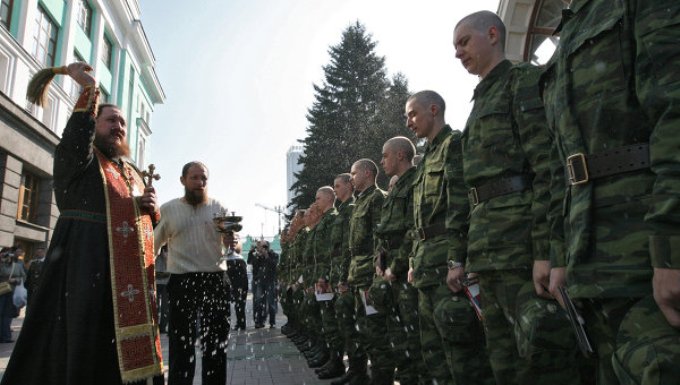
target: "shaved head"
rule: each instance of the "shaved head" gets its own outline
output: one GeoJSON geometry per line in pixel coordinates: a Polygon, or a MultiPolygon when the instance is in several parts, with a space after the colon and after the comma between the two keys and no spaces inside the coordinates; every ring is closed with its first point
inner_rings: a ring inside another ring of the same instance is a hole
{"type": "Polygon", "coordinates": [[[331,208],[332,208],[335,201],[336,196],[334,191],[332,187],[328,186],[323,186],[317,190],[315,198],[315,205],[317,205],[322,212],[325,212],[331,208]]]}
{"type": "Polygon", "coordinates": [[[378,173],[378,169],[376,164],[372,160],[367,158],[363,158],[355,162],[354,165],[360,170],[369,172],[373,177],[376,177],[378,173]]]}
{"type": "Polygon", "coordinates": [[[411,102],[415,102],[423,107],[428,108],[433,105],[437,106],[438,115],[443,116],[446,108],[445,102],[443,98],[437,93],[433,91],[429,90],[424,90],[414,94],[407,99],[407,104],[411,102]]]}
{"type": "Polygon", "coordinates": [[[398,136],[392,138],[385,142],[384,147],[385,149],[389,149],[396,152],[401,152],[410,163],[412,161],[416,151],[415,147],[411,140],[403,136],[398,136]]]}
{"type": "Polygon", "coordinates": [[[491,27],[495,27],[499,34],[500,48],[504,51],[506,35],[506,28],[500,17],[496,14],[490,11],[480,11],[471,14],[465,17],[458,22],[455,28],[457,28],[461,25],[467,25],[482,33],[486,33],[491,27]]]}

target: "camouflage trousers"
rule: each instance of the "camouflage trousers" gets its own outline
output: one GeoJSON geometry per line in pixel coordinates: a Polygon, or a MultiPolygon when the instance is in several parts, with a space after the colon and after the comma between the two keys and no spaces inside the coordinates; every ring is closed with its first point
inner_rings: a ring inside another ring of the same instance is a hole
{"type": "MultiPolygon", "coordinates": [[[[434,314],[436,306],[452,294],[446,285],[443,284],[438,286],[422,287],[418,289],[418,302],[421,342],[421,350],[423,359],[427,372],[423,374],[425,384],[442,385],[455,385],[447,364],[444,345],[444,341],[436,325],[434,314]]],[[[461,330],[456,330],[455,333],[467,333],[467,331],[461,330]]]]}
{"type": "Polygon", "coordinates": [[[597,385],[650,385],[675,384],[680,381],[680,331],[670,326],[651,295],[639,299],[596,299],[582,300],[582,314],[586,322],[586,330],[597,353],[597,385]]]}
{"type": "Polygon", "coordinates": [[[328,348],[330,351],[339,353],[341,356],[344,351],[344,340],[340,332],[335,310],[335,303],[337,298],[337,294],[331,301],[323,301],[319,303],[321,315],[322,327],[322,333],[328,348]]]}
{"type": "Polygon", "coordinates": [[[338,329],[343,340],[344,349],[348,356],[350,367],[358,365],[365,368],[367,359],[365,348],[360,339],[356,326],[355,303],[354,294],[350,291],[336,294],[334,306],[335,313],[338,324],[338,329]]]}
{"type": "Polygon", "coordinates": [[[395,365],[391,347],[388,340],[386,327],[387,319],[386,314],[378,312],[377,314],[367,315],[363,300],[362,301],[363,291],[369,288],[357,288],[354,290],[356,315],[356,324],[361,342],[365,347],[366,352],[371,362],[371,377],[386,382],[394,378],[395,365]]]}
{"type": "Polygon", "coordinates": [[[436,306],[434,310],[434,320],[443,341],[443,345],[449,370],[455,384],[478,385],[494,385],[495,383],[485,346],[485,338],[482,323],[478,318],[468,298],[463,294],[452,294],[446,286],[441,286],[446,288],[448,292],[436,306]]]}
{"type": "Polygon", "coordinates": [[[305,292],[301,310],[302,318],[304,325],[304,329],[307,334],[312,337],[315,342],[320,343],[324,346],[326,346],[323,336],[321,332],[322,328],[321,321],[320,307],[314,294],[305,292]]]}
{"type": "Polygon", "coordinates": [[[294,323],[294,327],[299,330],[297,331],[303,332],[304,327],[301,309],[304,301],[304,291],[299,287],[296,291],[291,289],[290,297],[289,308],[290,315],[288,316],[290,321],[292,319],[294,323]]]}
{"type": "MultiPolygon", "coordinates": [[[[294,323],[291,318],[291,309],[292,293],[292,289],[288,288],[290,289],[283,290],[279,299],[279,302],[281,306],[283,314],[287,316],[288,322],[292,326],[294,323]]],[[[281,287],[285,287],[283,284],[281,287]]]]}
{"type": "Polygon", "coordinates": [[[389,344],[391,347],[397,371],[397,379],[402,385],[421,384],[420,374],[426,372],[422,359],[420,341],[420,331],[418,315],[418,291],[411,285],[404,281],[395,281],[391,283],[377,277],[369,290],[369,295],[377,310],[386,315],[386,321],[385,328],[389,344]]]}
{"type": "Polygon", "coordinates": [[[487,349],[492,369],[497,385],[514,384],[528,385],[557,384],[562,385],[581,384],[579,351],[568,318],[556,301],[539,298],[535,293],[530,270],[505,270],[479,272],[481,298],[487,349]]]}

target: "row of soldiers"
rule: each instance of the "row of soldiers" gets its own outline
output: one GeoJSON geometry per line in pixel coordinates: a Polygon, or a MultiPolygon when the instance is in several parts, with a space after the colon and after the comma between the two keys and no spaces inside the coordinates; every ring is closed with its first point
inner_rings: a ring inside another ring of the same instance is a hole
{"type": "Polygon", "coordinates": [[[336,175],[333,186],[320,187],[313,206],[296,214],[285,237],[280,269],[283,288],[282,305],[290,323],[282,330],[298,344],[322,379],[341,376],[334,384],[440,384],[675,384],[680,376],[680,181],[680,136],[671,130],[680,128],[680,78],[674,68],[680,61],[680,47],[677,42],[680,8],[674,1],[574,1],[563,14],[558,50],[544,68],[511,63],[504,58],[505,26],[495,13],[479,11],[462,19],[453,31],[456,56],[467,70],[481,79],[473,94],[474,106],[462,133],[451,129],[444,120],[445,102],[435,91],[419,91],[405,102],[407,125],[416,136],[428,142],[421,162],[414,167],[415,148],[410,140],[399,136],[385,141],[381,164],[386,175],[399,177],[388,194],[376,186],[377,165],[369,159],[356,160],[348,174],[336,175]],[[475,312],[474,287],[481,292],[481,312],[475,312]],[[346,353],[350,365],[346,372],[341,358],[346,353]]]}

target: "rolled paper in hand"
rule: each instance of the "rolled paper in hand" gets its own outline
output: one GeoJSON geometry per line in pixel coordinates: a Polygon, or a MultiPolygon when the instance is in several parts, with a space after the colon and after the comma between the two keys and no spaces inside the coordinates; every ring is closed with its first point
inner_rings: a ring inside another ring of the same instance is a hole
{"type": "Polygon", "coordinates": [[[43,107],[47,101],[47,96],[50,84],[57,74],[68,74],[68,69],[65,65],[60,67],[50,67],[40,70],[33,76],[28,85],[27,92],[27,98],[30,102],[43,107]]]}

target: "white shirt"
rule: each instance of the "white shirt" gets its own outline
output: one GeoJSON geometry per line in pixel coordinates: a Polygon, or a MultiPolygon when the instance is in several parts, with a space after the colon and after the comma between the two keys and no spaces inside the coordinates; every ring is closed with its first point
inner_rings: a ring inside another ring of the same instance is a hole
{"type": "Polygon", "coordinates": [[[154,230],[156,255],[163,244],[168,244],[167,272],[174,274],[201,272],[218,272],[223,270],[219,266],[222,255],[222,238],[213,221],[214,216],[227,211],[219,201],[209,198],[207,203],[199,205],[195,207],[185,202],[180,197],[161,205],[161,219],[154,230]]]}

